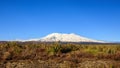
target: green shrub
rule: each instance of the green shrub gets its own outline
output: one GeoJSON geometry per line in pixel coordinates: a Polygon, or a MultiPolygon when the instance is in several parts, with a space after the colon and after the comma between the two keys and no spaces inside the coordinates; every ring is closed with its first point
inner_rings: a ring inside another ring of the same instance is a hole
{"type": "Polygon", "coordinates": [[[52,55],[54,55],[58,53],[58,51],[59,53],[62,47],[61,48],[61,44],[57,43],[54,43],[52,46],[47,49],[48,53],[52,55]]]}

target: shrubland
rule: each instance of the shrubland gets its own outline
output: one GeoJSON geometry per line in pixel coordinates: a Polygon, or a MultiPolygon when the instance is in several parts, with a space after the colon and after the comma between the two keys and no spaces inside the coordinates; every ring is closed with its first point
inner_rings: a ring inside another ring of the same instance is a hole
{"type": "MultiPolygon", "coordinates": [[[[39,42],[0,42],[0,64],[1,62],[0,66],[4,67],[9,66],[8,68],[16,68],[14,67],[9,67],[11,66],[7,64],[9,63],[13,64],[12,63],[16,62],[16,65],[22,62],[22,63],[26,65],[30,63],[35,64],[33,63],[38,63],[35,65],[42,67],[40,68],[45,68],[46,65],[46,68],[119,68],[120,66],[120,44],[95,44],[89,43],[85,44],[71,43],[67,43],[55,42],[51,43],[39,42]],[[23,63],[24,62],[26,63],[23,63]]],[[[21,67],[24,68],[28,68],[26,67],[21,67]]],[[[34,68],[33,66],[32,68],[34,68]]],[[[37,68],[36,66],[35,68],[37,68]]]]}

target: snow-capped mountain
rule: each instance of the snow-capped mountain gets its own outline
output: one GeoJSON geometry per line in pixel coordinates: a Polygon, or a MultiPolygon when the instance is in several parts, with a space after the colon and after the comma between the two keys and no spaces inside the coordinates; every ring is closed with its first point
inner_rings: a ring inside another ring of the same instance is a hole
{"type": "Polygon", "coordinates": [[[59,41],[64,42],[102,42],[104,41],[99,41],[91,39],[86,38],[75,34],[74,33],[68,34],[54,33],[48,35],[47,36],[40,39],[40,41],[49,42],[59,41]]]}
{"type": "Polygon", "coordinates": [[[91,39],[84,37],[78,35],[73,33],[69,34],[57,33],[54,33],[50,34],[44,37],[36,39],[22,40],[17,40],[20,41],[24,41],[22,42],[29,41],[35,41],[48,42],[54,42],[58,41],[63,42],[97,42],[95,43],[99,42],[97,43],[103,43],[103,41],[100,41],[91,39]]]}

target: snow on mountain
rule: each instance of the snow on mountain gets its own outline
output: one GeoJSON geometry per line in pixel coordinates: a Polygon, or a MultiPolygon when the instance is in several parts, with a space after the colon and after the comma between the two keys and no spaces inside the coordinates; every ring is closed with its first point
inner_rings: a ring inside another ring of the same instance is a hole
{"type": "Polygon", "coordinates": [[[17,40],[20,41],[24,42],[27,41],[36,41],[49,42],[61,41],[62,42],[94,42],[103,43],[103,41],[100,41],[91,39],[77,35],[73,33],[69,34],[55,33],[51,33],[53,34],[50,34],[42,38],[35,39],[23,40],[17,40]]]}
{"type": "Polygon", "coordinates": [[[55,33],[51,33],[53,34],[50,34],[45,37],[41,38],[41,40],[39,41],[50,42],[58,41],[65,42],[101,42],[103,41],[99,41],[86,38],[75,34],[74,33],[68,34],[55,33]]]}

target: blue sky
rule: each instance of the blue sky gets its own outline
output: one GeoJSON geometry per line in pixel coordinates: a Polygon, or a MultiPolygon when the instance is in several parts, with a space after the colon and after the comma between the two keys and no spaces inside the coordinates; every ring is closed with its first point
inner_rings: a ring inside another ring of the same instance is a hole
{"type": "Polygon", "coordinates": [[[22,39],[39,38],[51,33],[57,32],[60,33],[73,33],[90,38],[99,40],[112,41],[120,41],[120,1],[118,0],[0,0],[0,40],[9,40],[22,39]]]}

